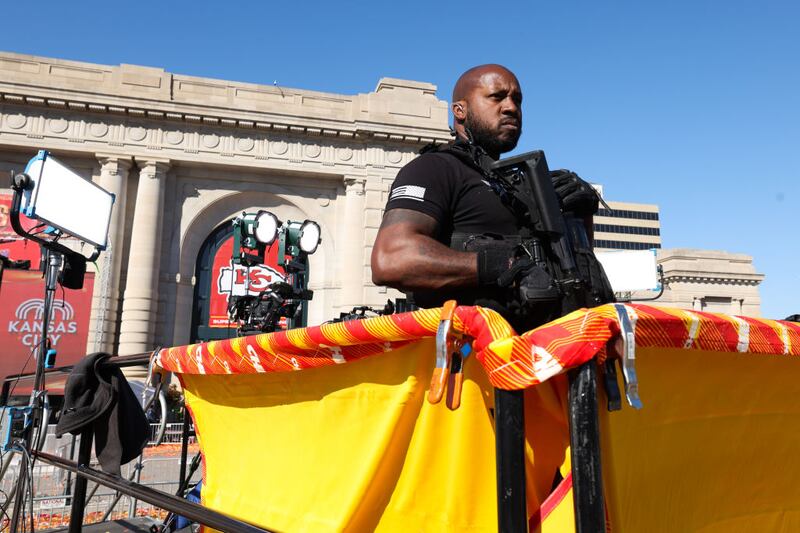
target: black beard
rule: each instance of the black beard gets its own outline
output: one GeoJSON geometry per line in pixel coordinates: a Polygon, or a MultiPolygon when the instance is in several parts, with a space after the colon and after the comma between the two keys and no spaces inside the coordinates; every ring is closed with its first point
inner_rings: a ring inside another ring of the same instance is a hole
{"type": "Polygon", "coordinates": [[[466,130],[471,137],[472,142],[481,147],[492,157],[499,157],[500,154],[513,150],[516,146],[520,136],[521,130],[511,138],[505,140],[500,138],[486,125],[468,115],[465,120],[464,125],[466,130]]]}

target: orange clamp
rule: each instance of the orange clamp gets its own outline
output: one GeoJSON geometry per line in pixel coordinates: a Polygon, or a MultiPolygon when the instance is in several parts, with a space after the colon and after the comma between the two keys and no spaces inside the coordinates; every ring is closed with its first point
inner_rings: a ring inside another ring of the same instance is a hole
{"type": "Polygon", "coordinates": [[[463,336],[452,330],[452,322],[457,302],[449,299],[442,308],[436,338],[436,365],[433,371],[430,389],[428,393],[428,401],[433,404],[440,402],[444,396],[445,388],[447,388],[447,395],[446,404],[449,409],[457,409],[460,404],[463,381],[463,359],[461,353],[461,349],[466,341],[463,336]]]}

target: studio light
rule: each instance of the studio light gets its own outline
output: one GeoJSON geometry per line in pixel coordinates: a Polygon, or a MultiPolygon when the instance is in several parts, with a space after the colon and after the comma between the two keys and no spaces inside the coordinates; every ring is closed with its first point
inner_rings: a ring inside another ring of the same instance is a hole
{"type": "Polygon", "coordinates": [[[108,230],[115,196],[76,173],[51,156],[47,151],[41,150],[28,164],[25,170],[28,180],[24,187],[22,203],[22,211],[27,217],[39,220],[67,234],[93,245],[99,250],[104,250],[108,243],[108,230]]]}
{"type": "Polygon", "coordinates": [[[307,220],[302,223],[300,230],[299,245],[300,250],[308,254],[313,254],[316,250],[321,241],[321,229],[318,223],[308,220],[307,220]]]}
{"type": "Polygon", "coordinates": [[[321,240],[321,230],[319,224],[310,220],[306,220],[302,222],[287,221],[282,228],[282,235],[283,245],[285,253],[293,257],[297,257],[301,252],[309,255],[315,252],[321,240]]]}
{"type": "Polygon", "coordinates": [[[270,245],[274,241],[278,234],[278,230],[281,223],[280,222],[275,215],[267,211],[262,210],[258,212],[255,218],[255,238],[262,244],[270,245]]]}
{"type": "Polygon", "coordinates": [[[255,249],[258,244],[255,234],[256,219],[257,214],[249,213],[243,213],[233,221],[234,229],[234,235],[240,245],[246,248],[255,249]]]}
{"type": "Polygon", "coordinates": [[[234,232],[234,262],[238,264],[251,263],[255,265],[263,254],[266,247],[279,240],[278,260],[281,265],[285,266],[287,256],[294,258],[315,253],[321,241],[321,228],[319,224],[311,220],[306,220],[302,222],[289,221],[283,222],[272,213],[265,210],[260,210],[255,213],[248,213],[244,212],[233,220],[234,232]],[[244,249],[256,250],[256,254],[247,253],[244,249]]]}
{"type": "Polygon", "coordinates": [[[648,250],[623,250],[595,251],[596,256],[602,265],[608,279],[615,293],[622,293],[640,291],[659,291],[662,287],[655,248],[648,250]]]}

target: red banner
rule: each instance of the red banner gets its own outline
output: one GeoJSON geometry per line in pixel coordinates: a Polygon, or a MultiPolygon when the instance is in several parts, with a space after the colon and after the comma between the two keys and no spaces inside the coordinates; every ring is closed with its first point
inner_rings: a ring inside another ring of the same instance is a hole
{"type": "Polygon", "coordinates": [[[266,250],[264,263],[253,267],[247,267],[232,264],[233,235],[221,244],[214,257],[211,280],[209,314],[209,327],[230,328],[237,328],[236,324],[229,321],[227,309],[229,296],[257,295],[265,289],[269,284],[281,281],[286,281],[286,276],[282,267],[277,265],[277,242],[266,250]]]}
{"type": "MultiPolygon", "coordinates": [[[[0,360],[0,380],[8,375],[22,373],[26,360],[25,372],[33,372],[35,368],[34,357],[29,357],[33,349],[41,339],[44,296],[44,281],[41,271],[5,270],[0,288],[0,344],[3,348],[0,360]]],[[[82,290],[67,290],[57,289],[49,332],[53,346],[57,351],[56,366],[72,365],[86,355],[89,323],[94,280],[94,273],[87,273],[82,290]]]]}
{"type": "MultiPolygon", "coordinates": [[[[0,254],[5,256],[12,260],[23,260],[27,259],[31,260],[31,269],[38,269],[40,260],[40,249],[37,243],[25,240],[16,233],[11,226],[10,215],[10,211],[13,195],[10,193],[0,193],[0,254]]],[[[38,223],[21,215],[21,225],[28,231],[38,223]]]]}

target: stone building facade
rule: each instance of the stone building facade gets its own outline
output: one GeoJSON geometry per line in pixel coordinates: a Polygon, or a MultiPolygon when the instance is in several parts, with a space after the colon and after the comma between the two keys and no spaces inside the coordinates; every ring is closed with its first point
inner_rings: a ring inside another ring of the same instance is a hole
{"type": "MultiPolygon", "coordinates": [[[[448,103],[437,99],[433,84],[384,77],[370,94],[343,95],[177,75],[158,68],[131,65],[109,66],[0,52],[0,172],[21,171],[38,149],[47,149],[77,171],[117,195],[110,228],[110,245],[97,262],[87,349],[129,354],[192,341],[198,257],[214,233],[242,211],[270,210],[282,220],[315,220],[322,226],[322,244],[310,260],[310,287],[315,293],[309,309],[308,322],[315,325],[357,305],[379,306],[400,293],[372,285],[369,261],[389,187],[399,169],[412,159],[423,144],[449,140],[448,103]]],[[[720,256],[716,252],[661,251],[668,289],[659,304],[758,315],[758,275],[747,256],[720,256]]]]}
{"type": "Polygon", "coordinates": [[[212,232],[245,210],[269,209],[282,220],[315,220],[322,226],[322,244],[310,260],[310,288],[316,292],[309,308],[309,323],[319,323],[357,305],[382,303],[398,294],[371,284],[369,259],[389,187],[400,167],[410,161],[424,143],[449,140],[447,103],[436,98],[434,85],[384,77],[370,94],[343,95],[176,75],[157,68],[129,65],[109,66],[0,52],[0,171],[21,170],[38,149],[47,149],[77,171],[117,195],[110,228],[110,247],[98,260],[87,349],[130,354],[190,342],[197,255],[212,232]]]}
{"type": "Polygon", "coordinates": [[[764,278],[763,274],[757,272],[753,264],[753,258],[745,254],[737,254],[720,251],[689,249],[660,249],[656,259],[663,269],[665,289],[664,295],[653,303],[658,305],[703,311],[758,317],[761,313],[759,287],[764,278]]]}

